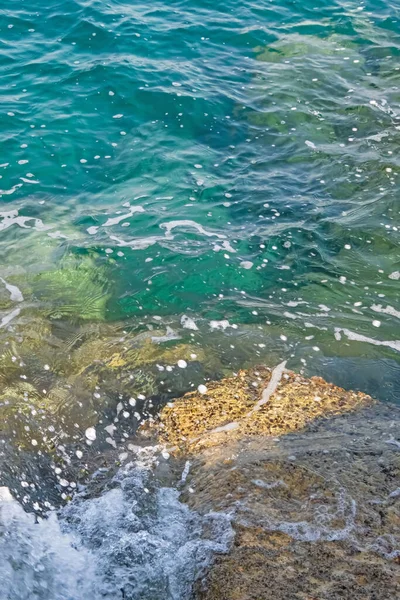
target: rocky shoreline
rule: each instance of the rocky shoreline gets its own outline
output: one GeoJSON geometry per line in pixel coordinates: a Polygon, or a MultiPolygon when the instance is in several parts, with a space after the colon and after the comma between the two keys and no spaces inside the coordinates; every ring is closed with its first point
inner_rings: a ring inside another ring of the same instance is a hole
{"type": "Polygon", "coordinates": [[[207,575],[196,584],[195,596],[199,600],[261,600],[294,598],[304,600],[365,599],[388,600],[400,596],[400,410],[395,406],[379,403],[365,394],[343,390],[318,378],[305,379],[279,365],[279,369],[258,368],[240,372],[234,377],[209,384],[206,391],[189,393],[164,408],[158,421],[144,431],[147,436],[155,432],[171,456],[171,462],[183,466],[181,499],[198,512],[222,511],[231,515],[235,538],[229,553],[218,556],[207,575]]]}

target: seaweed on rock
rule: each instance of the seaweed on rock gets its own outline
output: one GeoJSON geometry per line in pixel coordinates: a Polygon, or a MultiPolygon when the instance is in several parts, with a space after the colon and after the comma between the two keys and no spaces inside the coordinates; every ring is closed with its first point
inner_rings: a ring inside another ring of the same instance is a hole
{"type": "Polygon", "coordinates": [[[107,304],[110,296],[108,291],[109,283],[105,269],[94,264],[93,260],[88,258],[78,259],[68,257],[62,261],[58,269],[43,272],[35,276],[32,281],[33,293],[43,305],[45,313],[52,319],[68,318],[72,321],[84,321],[88,320],[97,321],[105,320],[107,304]]]}

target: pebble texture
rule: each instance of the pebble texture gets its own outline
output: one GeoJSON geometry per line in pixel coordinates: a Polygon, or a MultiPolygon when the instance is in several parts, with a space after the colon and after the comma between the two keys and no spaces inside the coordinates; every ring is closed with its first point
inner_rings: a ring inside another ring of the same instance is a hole
{"type": "Polygon", "coordinates": [[[359,392],[348,391],[328,383],[319,377],[307,379],[290,371],[284,371],[273,393],[265,404],[260,405],[264,391],[271,379],[272,370],[264,367],[240,371],[236,376],[209,384],[206,395],[196,392],[188,393],[172,405],[167,406],[162,410],[160,431],[163,441],[185,450],[221,443],[221,438],[260,434],[278,436],[301,429],[318,418],[331,416],[375,403],[371,397],[359,392]]]}

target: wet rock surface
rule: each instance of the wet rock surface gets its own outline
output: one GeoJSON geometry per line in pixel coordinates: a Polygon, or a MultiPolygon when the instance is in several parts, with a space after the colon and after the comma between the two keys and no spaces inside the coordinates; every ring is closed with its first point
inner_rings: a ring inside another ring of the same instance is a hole
{"type": "Polygon", "coordinates": [[[228,554],[218,556],[207,576],[197,583],[196,596],[199,600],[296,599],[306,600],[361,599],[392,599],[400,596],[400,410],[395,406],[381,404],[362,394],[344,391],[317,378],[306,380],[292,373],[282,378],[275,392],[260,410],[251,412],[271,378],[271,371],[258,369],[208,386],[207,394],[188,394],[163,410],[161,417],[161,437],[170,444],[180,460],[186,459],[181,498],[198,512],[221,511],[231,514],[236,537],[228,554]],[[237,421],[238,427],[215,432],[215,428],[237,421]],[[260,386],[251,385],[261,377],[260,386]]]}
{"type": "Polygon", "coordinates": [[[369,396],[360,392],[347,391],[316,377],[308,379],[286,370],[283,363],[273,370],[263,367],[240,371],[237,375],[208,385],[206,393],[195,392],[187,394],[182,398],[164,408],[161,414],[160,435],[164,441],[180,448],[185,451],[221,443],[227,436],[230,438],[261,434],[271,436],[279,436],[300,429],[318,418],[331,416],[372,404],[376,402],[369,396]]]}
{"type": "Polygon", "coordinates": [[[135,322],[130,328],[127,324],[83,323],[73,328],[66,321],[37,318],[29,320],[25,318],[0,333],[2,348],[0,352],[0,460],[1,484],[6,485],[27,510],[46,510],[49,504],[58,506],[72,497],[78,483],[84,483],[88,475],[108,462],[110,449],[116,450],[116,462],[124,462],[129,444],[141,422],[152,415],[172,397],[181,395],[187,390],[189,380],[196,386],[206,378],[220,377],[221,365],[215,356],[206,357],[204,351],[193,343],[184,343],[171,327],[152,326],[148,328],[135,322]],[[88,439],[85,432],[95,429],[95,440],[88,439]],[[185,361],[185,370],[178,366],[178,361],[185,361]]]}

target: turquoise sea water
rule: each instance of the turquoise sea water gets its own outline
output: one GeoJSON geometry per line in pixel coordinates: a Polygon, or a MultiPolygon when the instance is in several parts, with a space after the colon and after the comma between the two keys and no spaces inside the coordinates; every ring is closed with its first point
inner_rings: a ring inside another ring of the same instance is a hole
{"type": "MultiPolygon", "coordinates": [[[[392,2],[305,2],[165,3],[49,1],[46,6],[31,0],[1,7],[1,168],[0,273],[5,282],[17,285],[25,297],[17,319],[28,319],[45,305],[51,316],[75,323],[81,319],[119,322],[129,319],[180,319],[183,314],[194,319],[202,333],[201,342],[209,344],[210,321],[230,321],[222,338],[235,335],[246,339],[247,354],[291,356],[317,366],[323,357],[363,357],[395,369],[400,349],[398,180],[400,7],[392,2]],[[105,300],[99,303],[96,290],[72,281],[74,308],[57,314],[66,292],[51,274],[79,262],[92,281],[100,278],[105,300]]],[[[15,309],[4,283],[0,287],[4,320],[15,309]]]]}
{"type": "MultiPolygon", "coordinates": [[[[142,3],[111,0],[25,0],[6,2],[0,4],[0,479],[23,504],[60,501],[74,494],[76,472],[90,471],[91,450],[113,446],[122,456],[142,417],[157,410],[162,402],[209,380],[259,362],[273,366],[285,358],[290,367],[396,402],[400,397],[400,250],[399,246],[400,38],[400,5],[397,1],[279,0],[209,2],[205,0],[142,3]],[[119,435],[103,431],[115,422],[119,435]]],[[[17,592],[10,586],[12,600],[52,597],[52,588],[36,597],[28,584],[17,592]]],[[[192,517],[171,500],[183,532],[192,517]]],[[[68,598],[80,599],[73,576],[68,598]]],[[[38,545],[47,546],[46,529],[38,545]]],[[[176,592],[159,598],[181,598],[176,592]]]]}

